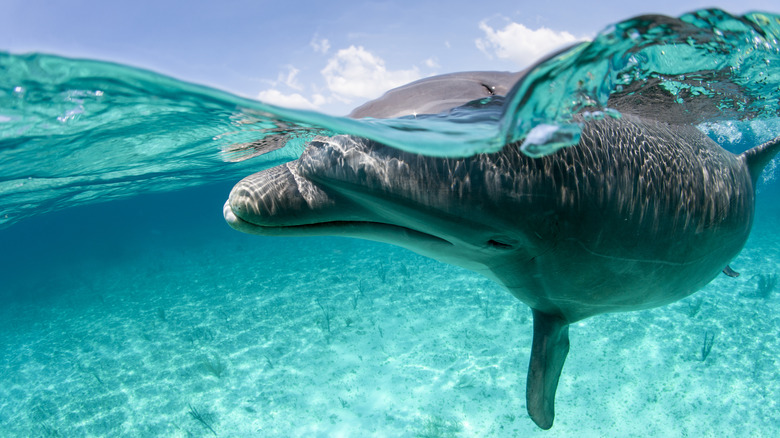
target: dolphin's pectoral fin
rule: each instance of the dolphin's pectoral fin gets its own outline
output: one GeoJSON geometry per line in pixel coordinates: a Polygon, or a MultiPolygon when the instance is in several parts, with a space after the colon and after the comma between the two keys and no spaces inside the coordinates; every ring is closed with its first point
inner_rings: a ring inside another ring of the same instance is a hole
{"type": "Polygon", "coordinates": [[[723,270],[722,272],[726,275],[730,277],[737,277],[741,274],[738,272],[734,271],[731,267],[727,265],[723,270]]]}
{"type": "Polygon", "coordinates": [[[569,349],[568,324],[564,319],[533,309],[534,326],[533,341],[527,380],[527,410],[533,421],[541,428],[546,430],[552,427],[554,416],[554,399],[560,375],[569,349]]]}

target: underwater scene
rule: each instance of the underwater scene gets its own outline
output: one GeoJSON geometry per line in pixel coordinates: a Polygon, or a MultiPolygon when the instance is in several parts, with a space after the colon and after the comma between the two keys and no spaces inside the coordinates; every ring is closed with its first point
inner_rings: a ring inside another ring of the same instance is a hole
{"type": "MultiPolygon", "coordinates": [[[[529,361],[536,352],[536,312],[508,291],[511,283],[410,251],[449,261],[438,240],[407,230],[383,239],[381,231],[323,232],[254,230],[236,200],[241,180],[257,172],[291,168],[297,183],[325,144],[347,138],[385,146],[388,156],[457,161],[490,156],[516,144],[524,160],[547,160],[589,141],[591,123],[621,123],[643,117],[679,128],[693,126],[733,156],[780,138],[780,15],[757,12],[738,17],[719,10],[701,10],[678,17],[644,16],[609,25],[592,40],[555,52],[528,69],[507,93],[473,100],[436,114],[412,114],[396,118],[348,118],[277,107],[125,65],[48,54],[0,54],[0,435],[12,437],[144,436],[389,436],[393,437],[620,436],[776,436],[780,431],[780,199],[777,163],[770,155],[755,176],[755,215],[744,220],[750,232],[744,247],[713,280],[688,297],[622,311],[571,313],[564,367],[553,387],[555,423],[540,421],[526,395],[529,361]]],[[[415,206],[394,200],[371,214],[392,218],[415,206]]],[[[518,243],[501,235],[489,239],[491,255],[518,243]]],[[[531,261],[510,268],[519,279],[530,269],[531,261]]],[[[477,208],[463,220],[476,223],[485,215],[477,208]]],[[[416,218],[421,231],[438,226],[416,218]]],[[[358,174],[353,183],[366,183],[372,175],[358,174]]],[[[269,201],[268,212],[282,206],[269,201]]]]}

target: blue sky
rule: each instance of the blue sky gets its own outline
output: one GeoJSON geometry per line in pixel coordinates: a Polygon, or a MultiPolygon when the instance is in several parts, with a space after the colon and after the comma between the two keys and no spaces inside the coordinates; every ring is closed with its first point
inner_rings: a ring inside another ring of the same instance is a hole
{"type": "Polygon", "coordinates": [[[557,45],[591,36],[611,23],[643,13],[660,13],[676,16],[695,9],[716,6],[735,14],[756,10],[780,12],[778,0],[701,1],[691,0],[634,2],[606,0],[596,1],[459,0],[363,1],[224,0],[220,1],[0,0],[0,49],[14,53],[40,52],[113,61],[140,67],[277,104],[310,108],[339,115],[392,87],[429,75],[468,70],[518,70],[557,45]]]}

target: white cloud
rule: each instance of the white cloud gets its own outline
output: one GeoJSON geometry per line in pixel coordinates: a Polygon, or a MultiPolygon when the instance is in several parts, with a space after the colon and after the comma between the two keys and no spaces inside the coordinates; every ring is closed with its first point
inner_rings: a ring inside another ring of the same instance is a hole
{"type": "Polygon", "coordinates": [[[283,83],[289,87],[295,90],[302,90],[303,88],[297,80],[297,76],[300,70],[290,65],[286,74],[280,72],[278,76],[277,81],[283,83]]]}
{"type": "Polygon", "coordinates": [[[328,62],[326,66],[321,72],[327,83],[329,90],[338,98],[342,100],[349,100],[353,98],[376,98],[389,89],[402,85],[420,78],[421,74],[416,67],[406,70],[389,71],[386,67],[384,60],[372,54],[361,46],[357,47],[353,45],[348,48],[339,50],[328,62]]]}
{"type": "Polygon", "coordinates": [[[328,52],[331,46],[328,40],[324,38],[320,39],[319,40],[316,36],[311,40],[310,45],[314,50],[316,52],[324,54],[328,52]]]}
{"type": "Polygon", "coordinates": [[[478,26],[485,34],[485,38],[478,38],[475,43],[479,49],[489,56],[495,56],[499,58],[512,60],[522,67],[528,66],[542,56],[557,48],[582,40],[567,32],[557,32],[544,27],[534,30],[528,28],[521,24],[512,22],[508,24],[502,29],[494,29],[483,20],[478,26]]]}
{"type": "Polygon", "coordinates": [[[435,58],[430,58],[426,60],[425,59],[425,63],[426,67],[433,69],[439,68],[442,66],[440,66],[435,58]]]}
{"type": "MultiPolygon", "coordinates": [[[[359,102],[378,97],[388,90],[421,78],[421,74],[417,66],[404,70],[388,70],[384,60],[360,46],[351,46],[332,54],[321,71],[322,77],[326,83],[324,87],[315,84],[298,69],[290,64],[279,72],[276,80],[267,80],[267,88],[256,95],[258,100],[271,104],[291,108],[315,110],[329,112],[343,112],[355,105],[355,101],[359,102]]],[[[315,37],[311,44],[318,51],[328,50],[329,45],[325,39],[321,40],[315,37]]],[[[429,69],[440,68],[436,58],[431,58],[422,62],[429,69]]]]}
{"type": "Polygon", "coordinates": [[[326,103],[325,97],[320,94],[314,94],[310,100],[299,93],[285,94],[276,89],[268,89],[258,93],[257,98],[261,101],[267,103],[284,107],[302,109],[307,109],[314,110],[326,103]]]}

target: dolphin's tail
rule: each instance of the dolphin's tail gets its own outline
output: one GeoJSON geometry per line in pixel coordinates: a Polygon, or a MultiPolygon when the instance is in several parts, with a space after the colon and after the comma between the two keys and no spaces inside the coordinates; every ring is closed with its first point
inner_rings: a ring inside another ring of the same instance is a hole
{"type": "Polygon", "coordinates": [[[749,170],[754,186],[757,182],[758,178],[765,167],[780,151],[780,137],[775,138],[775,139],[753,148],[743,153],[741,157],[745,162],[749,170]]]}
{"type": "Polygon", "coordinates": [[[533,309],[534,327],[531,357],[528,371],[526,395],[528,412],[533,421],[541,428],[546,430],[552,427],[554,416],[554,399],[560,375],[569,350],[568,322],[561,318],[533,309]]]}

